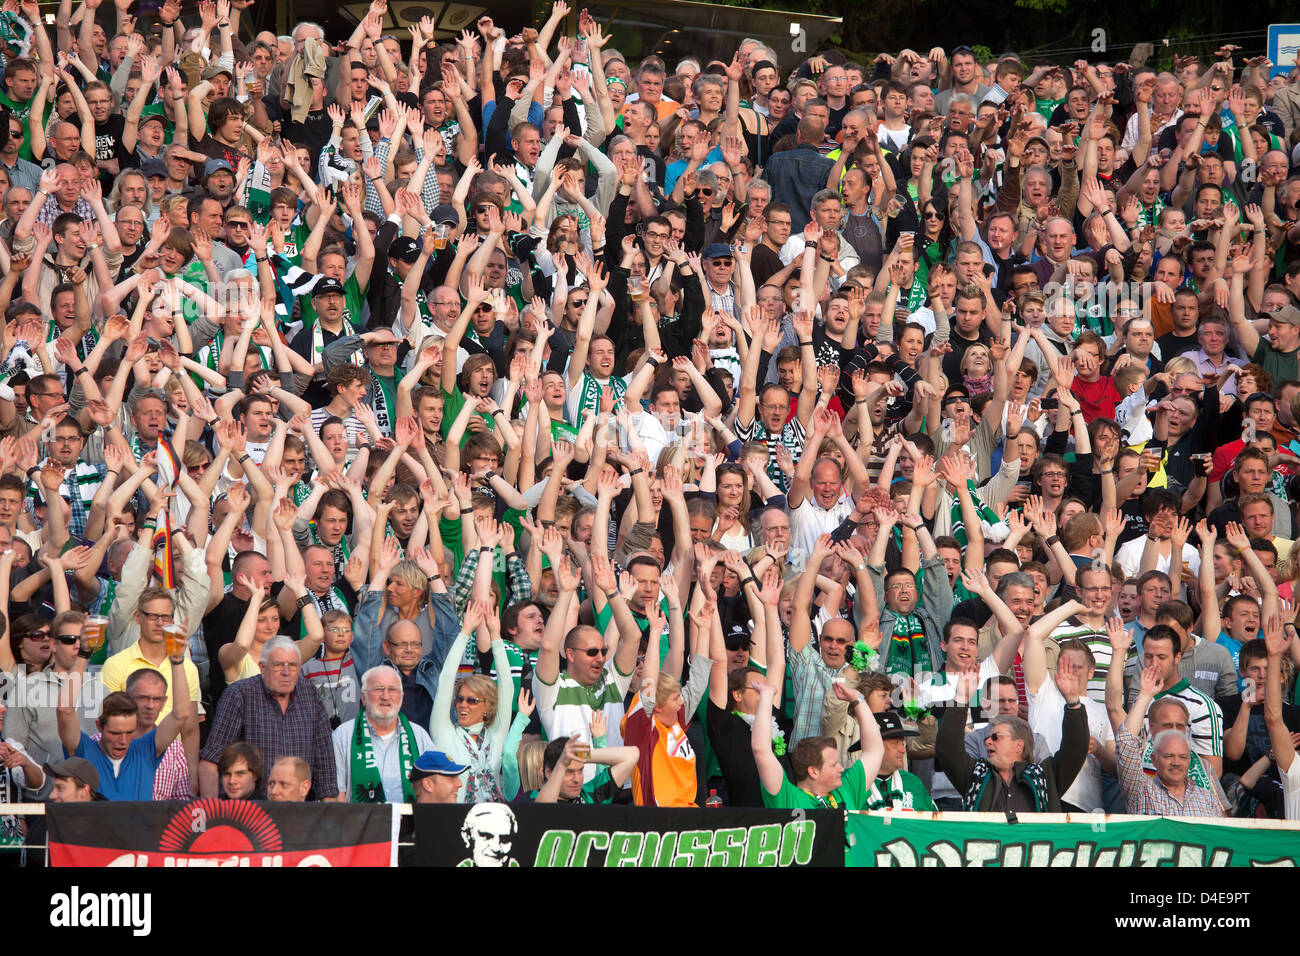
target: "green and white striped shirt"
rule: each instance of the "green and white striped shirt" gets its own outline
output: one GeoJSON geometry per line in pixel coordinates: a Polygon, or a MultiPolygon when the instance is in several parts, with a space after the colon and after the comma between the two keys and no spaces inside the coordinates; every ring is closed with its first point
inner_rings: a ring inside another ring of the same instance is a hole
{"type": "MultiPolygon", "coordinates": [[[[1073,615],[1059,626],[1049,636],[1059,644],[1065,641],[1073,639],[1081,640],[1092,653],[1096,664],[1093,676],[1088,682],[1087,697],[1104,705],[1106,680],[1112,657],[1112,651],[1104,622],[1098,629],[1090,627],[1073,615]]],[[[1125,664],[1135,660],[1137,656],[1136,648],[1130,645],[1125,664]]]]}

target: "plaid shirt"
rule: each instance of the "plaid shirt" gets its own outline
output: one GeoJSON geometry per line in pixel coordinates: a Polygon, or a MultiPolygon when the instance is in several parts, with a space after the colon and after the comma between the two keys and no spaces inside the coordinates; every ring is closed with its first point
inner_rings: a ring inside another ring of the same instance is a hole
{"type": "MultiPolygon", "coordinates": [[[[191,788],[188,766],[181,739],[177,736],[167,748],[155,773],[153,788],[153,797],[154,801],[173,800],[191,800],[194,796],[191,788]]],[[[90,738],[94,741],[99,741],[101,734],[97,733],[90,738]]]]}
{"type": "Polygon", "coordinates": [[[792,678],[794,691],[794,727],[789,743],[791,747],[801,739],[819,734],[824,697],[833,681],[848,665],[832,670],[810,640],[802,650],[791,653],[787,647],[788,668],[792,678]]]}
{"type": "MultiPolygon", "coordinates": [[[[502,604],[502,608],[531,599],[531,582],[523,563],[516,553],[505,557],[505,567],[501,572],[494,566],[493,574],[503,573],[509,590],[508,595],[502,604]]],[[[481,551],[474,549],[466,554],[456,575],[451,591],[454,606],[458,616],[463,616],[466,606],[472,595],[474,579],[481,551]]],[[[500,554],[499,547],[493,556],[495,562],[500,554]]]]}
{"type": "Polygon", "coordinates": [[[1143,770],[1143,757],[1146,740],[1146,732],[1139,736],[1131,733],[1126,726],[1122,725],[1114,732],[1120,782],[1127,800],[1127,812],[1131,814],[1176,817],[1223,817],[1223,810],[1215,794],[1194,784],[1189,777],[1181,802],[1170,793],[1158,776],[1148,776],[1143,770]]]}
{"type": "MultiPolygon", "coordinates": [[[[69,533],[75,537],[80,537],[84,534],[88,518],[88,513],[95,494],[106,475],[106,466],[93,464],[83,461],[77,461],[73,468],[65,471],[65,478],[59,489],[60,495],[69,502],[71,511],[69,522],[69,533]]],[[[44,490],[38,488],[35,482],[28,482],[28,497],[43,500],[44,490]]],[[[43,464],[51,464],[48,459],[43,464]]]]}
{"type": "Polygon", "coordinates": [[[331,730],[326,713],[318,695],[301,675],[285,709],[272,697],[261,675],[230,683],[220,698],[212,730],[200,756],[202,760],[217,763],[224,748],[235,741],[244,741],[258,748],[267,767],[282,755],[298,756],[310,765],[314,792],[319,799],[334,797],[338,791],[331,730]]]}

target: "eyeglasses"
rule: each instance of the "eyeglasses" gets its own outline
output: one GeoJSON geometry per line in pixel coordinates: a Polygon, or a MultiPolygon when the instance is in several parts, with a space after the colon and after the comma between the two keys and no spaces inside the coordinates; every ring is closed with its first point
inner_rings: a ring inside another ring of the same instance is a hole
{"type": "Polygon", "coordinates": [[[603,647],[589,647],[587,648],[578,648],[574,649],[576,652],[584,654],[590,658],[607,655],[607,650],[603,647]]]}
{"type": "Polygon", "coordinates": [[[268,670],[282,672],[290,672],[296,670],[300,667],[300,663],[296,662],[272,662],[263,664],[268,670]]]}
{"type": "Polygon", "coordinates": [[[482,703],[484,699],[467,695],[461,695],[456,698],[456,704],[467,704],[471,706],[476,706],[482,703]]]}
{"type": "Polygon", "coordinates": [[[335,634],[352,634],[353,632],[352,628],[348,627],[332,627],[324,629],[326,633],[335,634]]]}
{"type": "Polygon", "coordinates": [[[851,641],[846,638],[841,638],[825,637],[821,639],[821,644],[842,645],[848,645],[851,641]]]}
{"type": "Polygon", "coordinates": [[[168,623],[172,621],[174,613],[151,613],[139,611],[139,615],[143,618],[147,619],[156,623],[168,623]]]}

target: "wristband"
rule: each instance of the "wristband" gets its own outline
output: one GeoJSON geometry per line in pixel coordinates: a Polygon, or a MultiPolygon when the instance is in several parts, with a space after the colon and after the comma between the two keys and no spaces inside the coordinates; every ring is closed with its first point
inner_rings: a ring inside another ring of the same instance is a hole
{"type": "Polygon", "coordinates": [[[269,262],[269,256],[259,257],[255,255],[255,261],[262,262],[269,262]]]}
{"type": "Polygon", "coordinates": [[[1060,543],[1060,539],[1058,535],[1054,534],[1047,538],[1047,542],[1049,546],[1060,543]]]}
{"type": "Polygon", "coordinates": [[[142,526],[142,530],[156,530],[156,524],[151,521],[146,521],[142,526]]]}
{"type": "Polygon", "coordinates": [[[759,587],[759,583],[753,573],[745,578],[742,582],[742,587],[746,584],[753,583],[757,589],[759,587]]]}
{"type": "Polygon", "coordinates": [[[495,546],[480,546],[477,550],[481,553],[491,553],[495,550],[495,546]]]}
{"type": "Polygon", "coordinates": [[[607,602],[611,602],[620,593],[616,590],[612,590],[608,592],[604,592],[607,602]]]}
{"type": "Polygon", "coordinates": [[[436,573],[428,577],[430,581],[438,580],[442,580],[442,577],[440,573],[436,573]]]}
{"type": "Polygon", "coordinates": [[[474,508],[470,507],[460,508],[460,515],[467,515],[472,514],[474,508]]]}
{"type": "Polygon", "coordinates": [[[241,464],[248,460],[249,460],[250,456],[246,453],[245,453],[237,457],[237,462],[241,464]]]}
{"type": "Polygon", "coordinates": [[[498,408],[492,412],[492,416],[500,415],[504,415],[505,413],[503,409],[498,408]]]}
{"type": "Polygon", "coordinates": [[[74,378],[84,374],[88,373],[89,370],[84,366],[74,372],[74,378]]]}
{"type": "Polygon", "coordinates": [[[836,257],[826,256],[823,255],[818,257],[823,261],[829,262],[833,262],[837,261],[836,257]]]}
{"type": "Polygon", "coordinates": [[[798,344],[799,347],[803,347],[805,346],[812,347],[814,342],[810,341],[799,341],[798,344]]]}
{"type": "Polygon", "coordinates": [[[298,598],[296,602],[296,608],[300,611],[313,601],[311,594],[309,593],[298,598]]]}
{"type": "Polygon", "coordinates": [[[37,466],[33,466],[27,470],[26,475],[31,481],[33,473],[39,473],[41,469],[37,466]]]}
{"type": "Polygon", "coordinates": [[[642,467],[638,467],[633,469],[629,472],[629,476],[637,475],[638,474],[642,474],[644,470],[642,467]]]}

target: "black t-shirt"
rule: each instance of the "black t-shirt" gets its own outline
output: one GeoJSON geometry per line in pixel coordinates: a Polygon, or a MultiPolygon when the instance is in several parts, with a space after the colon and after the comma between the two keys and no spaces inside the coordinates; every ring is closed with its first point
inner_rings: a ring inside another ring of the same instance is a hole
{"type": "MultiPolygon", "coordinates": [[[[133,163],[132,154],[124,148],[123,141],[125,118],[119,114],[111,114],[103,124],[96,123],[94,128],[95,144],[95,158],[96,162],[117,159],[119,166],[119,172],[133,163]]],[[[115,176],[101,171],[101,178],[111,183],[115,176]]]]}
{"type": "MultiPolygon", "coordinates": [[[[1241,774],[1273,748],[1265,721],[1262,704],[1253,706],[1250,714],[1244,753],[1240,759],[1233,760],[1224,755],[1224,772],[1241,774]]],[[[1224,735],[1236,722],[1241,705],[1240,694],[1220,700],[1223,716],[1224,735]]],[[[1282,705],[1282,719],[1288,730],[1293,733],[1300,732],[1300,708],[1284,701],[1282,705]]],[[[1270,767],[1268,774],[1275,774],[1275,767],[1270,767]]]]}
{"type": "Polygon", "coordinates": [[[1183,336],[1178,336],[1174,330],[1161,336],[1156,340],[1159,347],[1162,363],[1166,363],[1174,356],[1199,349],[1199,345],[1196,332],[1183,336]]]}
{"type": "MultiPolygon", "coordinates": [[[[209,660],[209,695],[212,707],[216,706],[227,685],[223,669],[219,661],[219,650],[227,643],[233,641],[248,607],[248,601],[236,597],[232,592],[228,592],[211,612],[203,617],[204,638],[209,660]]],[[[213,710],[209,708],[208,713],[213,714],[213,710]]]]}
{"type": "Polygon", "coordinates": [[[987,345],[993,340],[986,325],[982,322],[977,331],[978,339],[970,340],[963,337],[954,326],[949,342],[953,350],[943,357],[942,370],[950,384],[960,384],[964,381],[961,368],[965,353],[971,346],[981,343],[987,345]]]}
{"type": "MultiPolygon", "coordinates": [[[[727,788],[729,805],[741,807],[763,807],[762,787],[751,747],[752,730],[750,724],[732,712],[721,709],[710,698],[707,703],[708,738],[716,756],[727,788]]],[[[774,710],[774,714],[789,738],[790,728],[784,725],[784,717],[774,710]]],[[[788,758],[782,755],[779,759],[784,770],[789,773],[788,758]]]]}
{"type": "Polygon", "coordinates": [[[666,164],[664,159],[661,155],[644,145],[636,146],[638,156],[643,160],[648,161],[651,178],[662,189],[665,183],[666,173],[666,164]]]}

